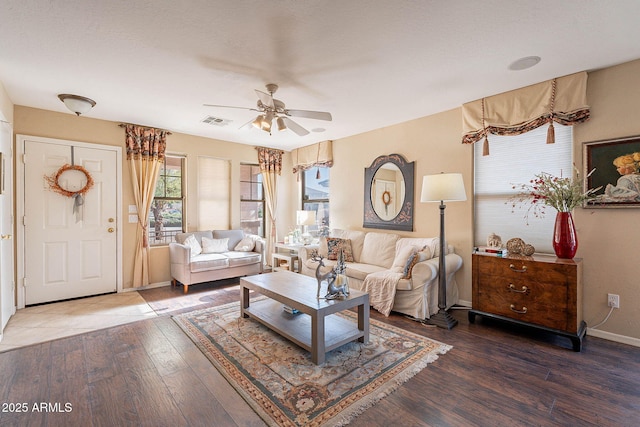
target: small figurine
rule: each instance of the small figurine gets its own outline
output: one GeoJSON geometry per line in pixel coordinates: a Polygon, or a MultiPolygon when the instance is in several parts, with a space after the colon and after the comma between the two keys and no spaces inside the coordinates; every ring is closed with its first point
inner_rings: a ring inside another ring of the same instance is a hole
{"type": "Polygon", "coordinates": [[[339,251],[338,261],[336,265],[333,270],[336,276],[335,280],[328,284],[328,292],[325,297],[325,299],[329,299],[344,298],[348,297],[349,293],[348,283],[348,279],[345,273],[346,271],[346,266],[344,260],[344,253],[342,249],[339,251]]]}
{"type": "Polygon", "coordinates": [[[488,236],[487,241],[487,246],[491,248],[495,248],[499,249],[502,248],[502,242],[501,237],[495,234],[496,233],[492,233],[488,236]]]}
{"type": "Polygon", "coordinates": [[[323,274],[320,271],[321,267],[324,267],[323,261],[323,257],[316,254],[312,255],[312,260],[317,261],[318,265],[315,272],[315,276],[317,280],[318,285],[317,292],[317,298],[319,299],[320,297],[321,283],[326,280],[328,284],[328,288],[332,286],[335,281],[336,277],[336,273],[333,269],[323,274]]]}

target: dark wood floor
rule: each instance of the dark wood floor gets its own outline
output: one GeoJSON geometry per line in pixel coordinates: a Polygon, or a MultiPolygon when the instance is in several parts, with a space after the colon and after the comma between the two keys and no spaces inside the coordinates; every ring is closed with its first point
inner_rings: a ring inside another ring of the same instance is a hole
{"type": "MultiPolygon", "coordinates": [[[[262,422],[170,318],[171,314],[239,300],[237,282],[227,281],[213,285],[207,284],[190,287],[188,296],[181,289],[168,287],[142,291],[143,297],[162,315],[156,318],[0,353],[0,426],[264,426],[262,422]]],[[[469,325],[465,310],[454,310],[453,315],[461,322],[452,331],[429,327],[395,314],[387,318],[372,310],[372,317],[449,344],[454,348],[352,422],[354,426],[640,426],[640,349],[588,336],[580,353],[574,353],[568,340],[514,328],[481,318],[469,325]]]]}

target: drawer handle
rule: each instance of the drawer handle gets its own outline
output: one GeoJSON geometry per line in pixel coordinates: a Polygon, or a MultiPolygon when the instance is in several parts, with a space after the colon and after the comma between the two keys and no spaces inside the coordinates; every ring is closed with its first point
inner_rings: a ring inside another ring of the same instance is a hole
{"type": "Polygon", "coordinates": [[[523,285],[521,290],[517,290],[515,286],[512,284],[509,285],[509,289],[511,292],[520,293],[525,293],[528,291],[528,287],[523,285]]]}
{"type": "Polygon", "coordinates": [[[527,271],[527,267],[523,265],[521,269],[517,269],[513,264],[510,264],[509,268],[516,272],[525,272],[527,271]]]}
{"type": "Polygon", "coordinates": [[[512,304],[511,303],[510,308],[513,312],[521,314],[525,314],[527,313],[527,309],[526,307],[522,307],[522,310],[518,310],[516,309],[514,304],[512,304]]]}

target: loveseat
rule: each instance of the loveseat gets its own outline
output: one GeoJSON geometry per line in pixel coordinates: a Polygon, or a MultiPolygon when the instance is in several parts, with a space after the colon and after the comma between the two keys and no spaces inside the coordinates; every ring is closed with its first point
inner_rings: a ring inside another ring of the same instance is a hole
{"type": "Polygon", "coordinates": [[[228,278],[263,273],[264,250],[265,246],[262,238],[256,235],[246,234],[241,230],[209,230],[184,233],[180,233],[175,236],[176,242],[169,245],[171,269],[172,285],[183,284],[184,293],[187,293],[189,285],[228,278]]]}
{"type": "MultiPolygon", "coordinates": [[[[328,237],[321,238],[319,249],[303,248],[299,251],[302,274],[315,277],[318,261],[311,258],[314,250],[323,258],[324,267],[319,270],[322,274],[337,265],[336,254],[341,248],[345,257],[346,272],[350,289],[364,290],[370,293],[370,305],[387,316],[391,310],[419,319],[427,319],[438,311],[439,238],[424,238],[404,237],[391,233],[373,232],[333,229],[328,237]]],[[[458,302],[458,289],[454,274],[462,267],[462,258],[453,252],[453,247],[449,245],[445,259],[446,273],[447,309],[458,302]]]]}

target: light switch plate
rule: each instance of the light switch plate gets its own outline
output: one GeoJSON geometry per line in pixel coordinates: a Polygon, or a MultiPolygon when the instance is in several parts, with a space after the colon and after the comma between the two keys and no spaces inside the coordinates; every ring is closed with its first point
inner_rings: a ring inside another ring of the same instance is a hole
{"type": "Polygon", "coordinates": [[[136,215],[129,215],[128,218],[128,222],[131,223],[137,223],[138,221],[138,216],[136,215]]]}
{"type": "Polygon", "coordinates": [[[137,214],[137,206],[135,205],[128,205],[128,213],[137,214]]]}

